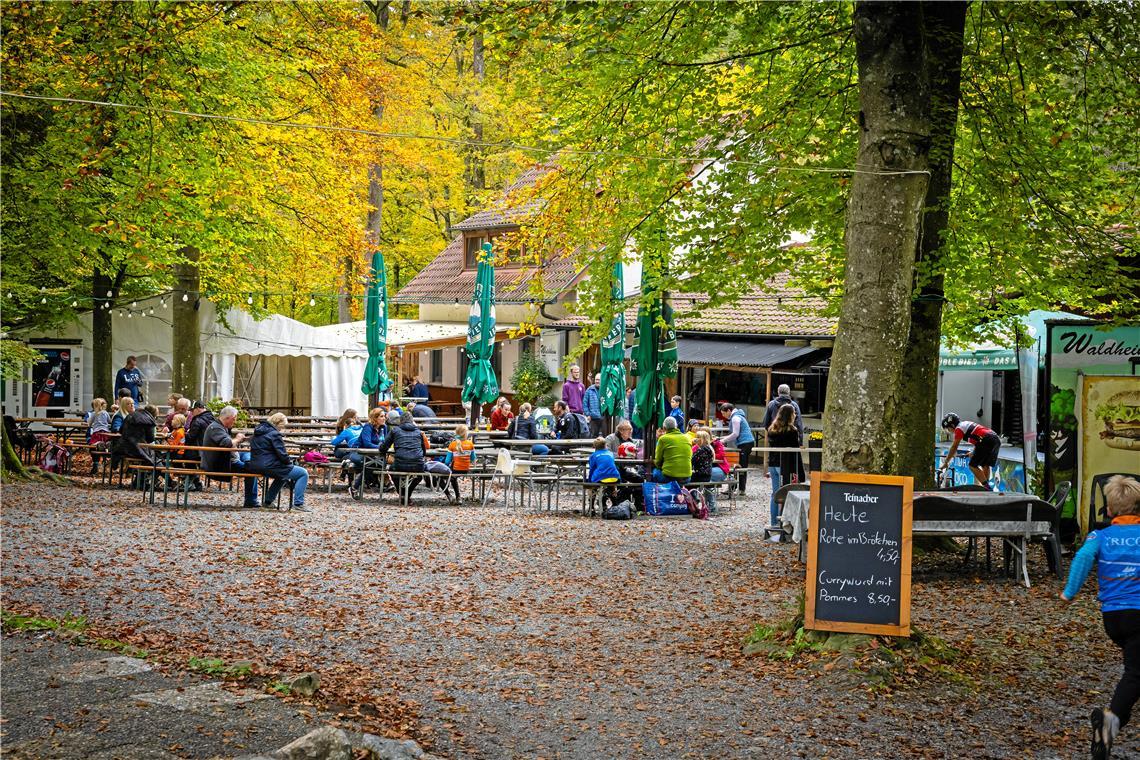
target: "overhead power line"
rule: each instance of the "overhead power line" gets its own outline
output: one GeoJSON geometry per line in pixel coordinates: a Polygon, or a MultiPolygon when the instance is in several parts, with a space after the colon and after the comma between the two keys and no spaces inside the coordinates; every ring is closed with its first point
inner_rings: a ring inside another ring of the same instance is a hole
{"type": "Polygon", "coordinates": [[[831,167],[783,165],[722,157],[647,155],[604,150],[591,150],[568,147],[552,148],[526,145],[513,142],[498,142],[399,132],[391,132],[333,125],[297,122],[197,112],[126,103],[54,96],[46,96],[0,90],[0,97],[10,97],[30,100],[121,109],[235,123],[261,125],[275,128],[298,129],[344,133],[394,140],[417,140],[473,147],[487,147],[536,153],[546,156],[557,153],[651,161],[686,163],[709,161],[755,167],[767,170],[832,174],[859,174],[884,176],[931,175],[928,170],[886,170],[856,167],[831,167]]]}

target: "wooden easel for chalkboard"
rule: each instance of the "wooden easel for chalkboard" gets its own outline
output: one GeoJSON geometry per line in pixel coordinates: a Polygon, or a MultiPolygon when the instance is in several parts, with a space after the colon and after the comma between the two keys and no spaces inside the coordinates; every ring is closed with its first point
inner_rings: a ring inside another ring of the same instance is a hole
{"type": "Polygon", "coordinates": [[[912,498],[913,480],[907,477],[822,472],[813,474],[809,525],[805,628],[828,631],[899,636],[910,636],[912,498]]]}

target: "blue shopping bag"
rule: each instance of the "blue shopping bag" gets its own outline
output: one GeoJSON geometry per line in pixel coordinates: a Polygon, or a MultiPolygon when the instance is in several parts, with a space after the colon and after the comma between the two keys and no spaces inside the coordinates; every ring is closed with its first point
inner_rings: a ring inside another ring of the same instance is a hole
{"type": "Polygon", "coordinates": [[[646,515],[657,516],[690,515],[689,508],[682,493],[682,488],[677,482],[662,483],[642,483],[646,515]]]}

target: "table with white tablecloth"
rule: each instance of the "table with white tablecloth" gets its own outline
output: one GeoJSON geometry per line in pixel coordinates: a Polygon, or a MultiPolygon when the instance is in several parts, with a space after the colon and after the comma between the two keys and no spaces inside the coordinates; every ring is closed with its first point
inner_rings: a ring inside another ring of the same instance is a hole
{"type": "Polygon", "coordinates": [[[808,535],[811,495],[810,491],[791,491],[786,494],[780,518],[781,525],[786,531],[790,531],[792,540],[799,545],[799,561],[806,561],[806,550],[808,535]]]}

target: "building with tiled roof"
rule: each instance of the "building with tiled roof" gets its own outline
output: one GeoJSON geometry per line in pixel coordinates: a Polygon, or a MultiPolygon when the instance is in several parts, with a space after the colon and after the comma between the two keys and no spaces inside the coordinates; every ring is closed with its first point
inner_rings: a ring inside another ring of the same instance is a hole
{"type": "MultiPolygon", "coordinates": [[[[825,303],[790,287],[788,275],[779,275],[746,293],[731,305],[707,306],[707,295],[675,292],[671,299],[677,318],[680,373],[669,392],[685,396],[688,411],[703,418],[711,417],[711,407],[717,400],[731,400],[759,416],[775,385],[787,381],[808,415],[822,409],[823,384],[837,319],[824,313],[825,303]]],[[[539,334],[498,341],[492,361],[502,388],[509,396],[511,375],[521,351],[530,351],[541,357],[554,377],[560,377],[565,356],[576,353],[584,375],[599,367],[598,347],[577,351],[579,339],[588,319],[574,315],[577,287],[587,272],[574,251],[536,265],[529,262],[495,267],[497,318],[501,323],[538,324],[539,334]]],[[[395,302],[418,305],[420,322],[465,324],[475,283],[477,254],[483,243],[517,231],[542,209],[531,190],[554,166],[540,163],[521,174],[495,203],[453,226],[454,239],[394,297],[395,302]]],[[[457,402],[466,364],[461,339],[412,354],[410,365],[430,387],[434,400],[457,402]]],[[[632,334],[637,312],[627,313],[627,324],[632,334]]]]}

